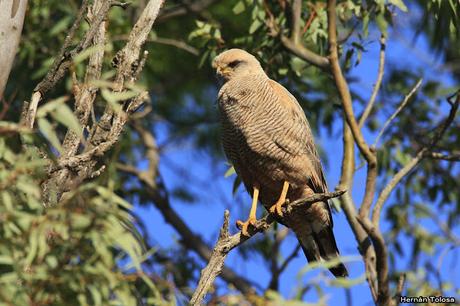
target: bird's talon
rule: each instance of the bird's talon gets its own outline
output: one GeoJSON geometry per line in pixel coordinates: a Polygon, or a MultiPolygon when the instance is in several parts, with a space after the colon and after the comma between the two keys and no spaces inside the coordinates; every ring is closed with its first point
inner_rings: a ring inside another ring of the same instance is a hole
{"type": "Polygon", "coordinates": [[[257,220],[254,218],[249,218],[248,220],[244,222],[240,220],[239,219],[236,223],[237,227],[241,230],[242,235],[247,236],[249,236],[248,230],[249,226],[250,225],[254,227],[256,223],[257,220]]]}
{"type": "Polygon", "coordinates": [[[269,210],[270,212],[270,213],[278,215],[279,217],[283,217],[282,206],[286,203],[282,202],[277,202],[277,203],[271,206],[269,210]]]}

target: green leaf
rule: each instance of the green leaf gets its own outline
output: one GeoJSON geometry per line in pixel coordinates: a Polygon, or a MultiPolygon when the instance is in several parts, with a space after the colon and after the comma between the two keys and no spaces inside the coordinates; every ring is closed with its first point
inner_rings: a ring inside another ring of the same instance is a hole
{"type": "Polygon", "coordinates": [[[82,128],[78,120],[74,114],[69,107],[65,104],[60,104],[51,114],[54,119],[70,129],[71,130],[76,134],[77,134],[79,138],[83,138],[82,128]]]}
{"type": "Polygon", "coordinates": [[[233,175],[234,174],[236,174],[235,170],[233,166],[232,166],[225,172],[224,177],[226,178],[233,175]]]}
{"type": "Polygon", "coordinates": [[[388,24],[385,18],[383,13],[381,13],[376,16],[376,22],[379,29],[386,37],[387,33],[388,24]]]}
{"type": "Polygon", "coordinates": [[[37,118],[41,118],[46,116],[48,113],[52,112],[68,99],[68,97],[61,97],[50,101],[42,106],[38,108],[37,113],[37,118]]]}
{"type": "Polygon", "coordinates": [[[403,0],[389,0],[390,3],[397,7],[402,11],[404,12],[408,12],[408,9],[406,5],[404,4],[403,0]]]}
{"type": "Polygon", "coordinates": [[[72,20],[71,16],[66,16],[60,20],[49,30],[49,34],[50,36],[54,36],[59,33],[64,31],[68,26],[72,20]]]}
{"type": "Polygon", "coordinates": [[[249,29],[249,34],[252,34],[257,31],[257,30],[262,24],[262,23],[259,19],[255,19],[251,25],[249,29]]]}
{"type": "Polygon", "coordinates": [[[354,279],[345,278],[341,277],[333,279],[332,279],[330,283],[332,286],[344,288],[350,288],[357,285],[364,283],[366,281],[366,277],[365,274],[363,274],[359,277],[354,279]]]}
{"type": "Polygon", "coordinates": [[[241,13],[245,11],[246,7],[244,1],[239,1],[233,8],[232,10],[235,15],[241,14],[241,13]]]}
{"type": "Polygon", "coordinates": [[[76,64],[77,64],[83,61],[88,58],[95,53],[103,50],[108,51],[110,50],[110,45],[108,44],[104,45],[95,45],[88,48],[84,50],[78,54],[73,58],[73,62],[76,64]]]}
{"type": "Polygon", "coordinates": [[[13,258],[7,255],[0,255],[0,264],[3,265],[11,265],[13,262],[13,258]]]}
{"type": "Polygon", "coordinates": [[[363,24],[362,29],[364,38],[366,38],[368,36],[369,30],[368,32],[369,20],[369,13],[367,12],[366,11],[363,15],[363,24]]]}
{"type": "Polygon", "coordinates": [[[59,152],[62,152],[62,147],[58,137],[57,136],[51,124],[47,120],[43,118],[39,118],[38,121],[38,125],[39,129],[46,139],[50,141],[51,145],[56,148],[59,152]]]}

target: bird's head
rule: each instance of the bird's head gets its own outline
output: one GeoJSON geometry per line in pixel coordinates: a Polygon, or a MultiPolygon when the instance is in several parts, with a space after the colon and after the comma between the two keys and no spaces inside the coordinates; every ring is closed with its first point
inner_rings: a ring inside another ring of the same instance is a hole
{"type": "Polygon", "coordinates": [[[254,56],[247,52],[243,50],[239,49],[230,49],[216,56],[212,64],[212,68],[216,69],[216,73],[218,78],[225,82],[233,78],[240,77],[253,74],[264,73],[264,72],[258,60],[254,56]]]}

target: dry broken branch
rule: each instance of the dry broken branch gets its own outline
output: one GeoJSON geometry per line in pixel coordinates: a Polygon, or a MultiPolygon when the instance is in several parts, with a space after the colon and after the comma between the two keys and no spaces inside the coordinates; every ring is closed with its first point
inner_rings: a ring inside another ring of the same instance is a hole
{"type": "MultiPolygon", "coordinates": [[[[119,138],[130,115],[138,109],[148,98],[148,92],[142,91],[133,98],[120,103],[120,108],[116,111],[108,105],[100,119],[94,126],[89,136],[85,141],[86,145],[82,153],[78,153],[81,139],[69,130],[64,140],[65,151],[59,158],[57,164],[49,169],[50,176],[48,180],[43,183],[43,189],[47,205],[55,204],[64,193],[87,178],[91,178],[101,173],[101,171],[95,170],[101,157],[118,142],[119,138]]],[[[136,81],[145,62],[146,52],[141,59],[141,48],[145,42],[161,7],[163,0],[151,0],[147,4],[138,20],[134,26],[124,47],[117,54],[117,70],[112,86],[113,92],[121,92],[126,90],[128,86],[136,81]]],[[[84,128],[88,121],[97,90],[92,84],[91,80],[96,80],[101,76],[102,62],[104,54],[102,47],[90,56],[89,63],[85,78],[85,83],[81,84],[74,77],[75,111],[76,116],[84,128]]],[[[88,45],[87,41],[90,37],[95,47],[104,45],[105,31],[104,20],[112,1],[94,1],[93,6],[88,11],[88,20],[92,23],[90,28],[83,39],[78,45],[85,49],[88,45]]],[[[65,72],[66,62],[70,63],[72,56],[68,59],[63,59],[63,64],[57,66],[56,71],[52,70],[50,75],[55,76],[65,72]]],[[[30,104],[38,105],[41,93],[39,83],[33,96],[39,97],[30,104]]],[[[50,84],[56,81],[55,77],[45,78],[45,84],[50,84]]],[[[31,119],[29,123],[33,125],[34,113],[29,113],[31,119]]]]}

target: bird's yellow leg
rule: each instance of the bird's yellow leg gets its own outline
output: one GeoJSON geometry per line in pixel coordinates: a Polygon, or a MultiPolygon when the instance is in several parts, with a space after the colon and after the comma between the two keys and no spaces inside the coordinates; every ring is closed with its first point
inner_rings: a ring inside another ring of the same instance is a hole
{"type": "Polygon", "coordinates": [[[237,227],[241,229],[243,235],[248,236],[249,236],[248,231],[248,226],[250,225],[254,226],[257,220],[256,217],[257,204],[258,200],[259,192],[259,187],[260,186],[256,185],[253,188],[253,194],[252,203],[250,211],[249,218],[244,222],[240,220],[236,221],[237,227]]]}
{"type": "Polygon", "coordinates": [[[283,216],[282,207],[282,205],[284,205],[286,201],[286,198],[289,187],[289,182],[285,181],[284,182],[283,187],[279,198],[277,202],[269,208],[270,213],[275,213],[281,217],[283,216]]]}

